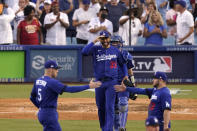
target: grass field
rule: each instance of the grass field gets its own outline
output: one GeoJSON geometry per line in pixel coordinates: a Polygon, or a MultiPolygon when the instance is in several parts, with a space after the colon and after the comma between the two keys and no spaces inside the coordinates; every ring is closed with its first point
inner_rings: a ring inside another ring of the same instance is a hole
{"type": "MultiPolygon", "coordinates": [[[[0,123],[1,131],[41,131],[42,129],[42,127],[37,120],[29,120],[11,119],[0,119],[0,123]]],[[[84,120],[82,121],[64,120],[60,120],[61,128],[62,126],[62,131],[100,131],[99,126],[99,122],[95,120],[88,121],[84,120]]],[[[172,131],[196,131],[196,125],[197,121],[193,120],[187,121],[181,120],[183,121],[178,120],[174,120],[173,122],[172,120],[172,131]]],[[[128,121],[127,124],[127,130],[130,131],[145,131],[145,127],[141,125],[144,125],[144,121],[128,121]]]]}
{"type": "MultiPolygon", "coordinates": [[[[2,84],[4,85],[0,85],[0,99],[3,98],[29,98],[30,93],[32,88],[32,85],[30,84],[2,84]]],[[[171,89],[189,90],[193,90],[185,93],[187,93],[188,94],[179,95],[181,94],[173,95],[171,96],[174,98],[190,98],[197,99],[197,85],[169,85],[168,87],[171,89]]],[[[60,98],[85,98],[94,97],[94,93],[93,92],[89,92],[85,91],[84,92],[76,93],[63,93],[63,95],[60,95],[60,98]]],[[[153,86],[149,85],[139,85],[139,87],[144,88],[150,88],[153,86]]],[[[145,96],[139,96],[139,98],[142,97],[142,98],[145,96]]]]}
{"type": "MultiPolygon", "coordinates": [[[[33,120],[13,119],[0,119],[0,131],[41,131],[42,127],[37,120],[33,120]]],[[[29,98],[30,93],[32,88],[31,84],[3,84],[5,85],[0,85],[0,99],[9,98],[29,98]]],[[[73,120],[61,120],[60,123],[63,131],[99,131],[99,122],[95,120],[88,121],[86,120],[81,121],[73,120]]],[[[197,131],[197,120],[173,120],[172,123],[172,131],[197,131]]],[[[168,87],[171,89],[175,89],[179,88],[181,90],[192,90],[181,95],[177,94],[178,95],[172,95],[172,98],[182,99],[183,98],[187,99],[190,98],[197,99],[197,85],[169,85],[168,87]]],[[[128,121],[127,126],[127,130],[130,131],[145,131],[144,122],[145,121],[139,121],[135,120],[137,121],[128,121]]],[[[59,97],[68,98],[83,98],[94,97],[94,93],[93,92],[83,91],[85,92],[77,93],[65,93],[59,97]]],[[[145,88],[147,87],[151,87],[151,85],[139,85],[139,87],[145,88]]],[[[141,98],[139,97],[144,98],[143,96],[138,97],[141,98]]]]}

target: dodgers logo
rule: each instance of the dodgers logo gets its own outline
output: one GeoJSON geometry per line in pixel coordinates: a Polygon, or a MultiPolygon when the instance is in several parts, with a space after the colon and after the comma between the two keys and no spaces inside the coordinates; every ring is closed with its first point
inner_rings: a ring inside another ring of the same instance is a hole
{"type": "Polygon", "coordinates": [[[152,95],[151,98],[151,100],[157,100],[157,96],[156,95],[152,95]]]}
{"type": "Polygon", "coordinates": [[[102,55],[98,55],[96,56],[96,60],[99,61],[112,60],[113,58],[117,58],[117,56],[115,55],[109,55],[111,54],[107,55],[103,54],[102,55]]]}

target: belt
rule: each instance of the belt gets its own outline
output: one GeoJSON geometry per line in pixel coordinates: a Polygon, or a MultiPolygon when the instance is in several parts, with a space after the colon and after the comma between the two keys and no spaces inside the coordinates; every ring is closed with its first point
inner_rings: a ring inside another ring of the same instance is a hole
{"type": "Polygon", "coordinates": [[[39,109],[41,110],[46,109],[56,109],[56,107],[40,107],[39,109]]]}
{"type": "Polygon", "coordinates": [[[111,81],[114,79],[110,77],[105,77],[103,78],[99,78],[98,80],[102,82],[111,81]]]}

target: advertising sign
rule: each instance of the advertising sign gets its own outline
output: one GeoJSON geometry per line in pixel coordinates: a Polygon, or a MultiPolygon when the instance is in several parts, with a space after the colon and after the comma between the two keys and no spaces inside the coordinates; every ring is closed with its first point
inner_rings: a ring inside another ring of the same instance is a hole
{"type": "Polygon", "coordinates": [[[34,80],[43,75],[44,71],[44,63],[48,60],[53,60],[57,61],[58,65],[62,67],[59,71],[57,80],[58,79],[64,81],[73,81],[71,80],[78,77],[78,52],[75,50],[31,50],[30,53],[30,78],[34,80]]]}
{"type": "Polygon", "coordinates": [[[23,81],[23,80],[25,76],[24,77],[25,67],[25,55],[24,51],[1,51],[0,54],[0,61],[1,59],[0,66],[0,82],[2,82],[23,81]]]}

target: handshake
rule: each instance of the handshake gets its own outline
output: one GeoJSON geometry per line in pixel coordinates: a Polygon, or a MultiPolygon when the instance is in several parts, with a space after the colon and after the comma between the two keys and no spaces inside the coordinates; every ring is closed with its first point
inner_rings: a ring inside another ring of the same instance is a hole
{"type": "MultiPolygon", "coordinates": [[[[115,85],[114,87],[116,91],[117,92],[121,92],[126,91],[126,88],[129,87],[135,87],[135,84],[129,80],[127,79],[123,80],[123,81],[121,85],[115,85]]],[[[132,100],[136,100],[137,98],[137,94],[131,93],[130,91],[129,96],[129,98],[132,100]]]]}

